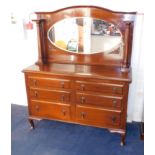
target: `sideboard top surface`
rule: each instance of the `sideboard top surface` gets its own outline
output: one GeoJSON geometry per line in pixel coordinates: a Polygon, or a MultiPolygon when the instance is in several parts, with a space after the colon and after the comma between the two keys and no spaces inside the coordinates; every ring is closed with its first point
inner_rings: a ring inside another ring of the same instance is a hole
{"type": "Polygon", "coordinates": [[[131,82],[131,71],[127,72],[121,72],[120,68],[116,68],[110,67],[112,68],[100,66],[85,65],[69,64],[61,64],[53,63],[51,64],[44,65],[40,64],[41,65],[35,64],[30,66],[24,69],[23,72],[35,73],[42,74],[58,75],[65,76],[65,75],[75,77],[73,76],[79,77],[96,78],[112,80],[124,81],[131,82]]]}

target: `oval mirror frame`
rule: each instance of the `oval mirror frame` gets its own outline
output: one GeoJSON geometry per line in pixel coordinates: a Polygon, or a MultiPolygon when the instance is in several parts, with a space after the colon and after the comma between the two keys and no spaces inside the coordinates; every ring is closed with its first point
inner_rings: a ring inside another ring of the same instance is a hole
{"type": "Polygon", "coordinates": [[[62,20],[57,22],[50,27],[47,33],[48,40],[49,40],[51,44],[64,51],[69,52],[80,54],[93,54],[97,53],[112,54],[118,54],[122,53],[123,49],[123,42],[122,35],[119,29],[114,24],[106,22],[106,21],[99,19],[88,17],[75,17],[71,18],[66,18],[62,20]]]}

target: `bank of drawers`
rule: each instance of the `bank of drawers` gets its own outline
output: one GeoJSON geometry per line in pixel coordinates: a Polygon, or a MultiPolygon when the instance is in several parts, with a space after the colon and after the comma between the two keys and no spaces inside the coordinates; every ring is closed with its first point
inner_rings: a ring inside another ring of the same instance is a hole
{"type": "Polygon", "coordinates": [[[38,77],[28,76],[28,84],[30,104],[29,105],[30,114],[33,116],[58,119],[63,120],[69,120],[75,122],[87,124],[92,125],[107,127],[119,127],[121,120],[121,115],[123,100],[123,84],[117,83],[107,82],[81,81],[65,79],[54,78],[44,76],[42,77],[38,77]],[[70,112],[73,105],[75,110],[70,112]],[[71,116],[74,116],[74,121],[71,116]],[[73,104],[70,102],[74,102],[73,104]]]}
{"type": "Polygon", "coordinates": [[[120,126],[121,120],[121,116],[123,97],[123,84],[117,83],[119,84],[114,83],[102,82],[92,82],[80,81],[76,81],[75,88],[76,86],[76,115],[77,121],[82,122],[86,124],[93,124],[99,126],[118,127],[120,126]]]}
{"type": "Polygon", "coordinates": [[[30,102],[30,114],[34,116],[40,117],[57,119],[64,120],[70,120],[71,116],[70,107],[71,109],[70,100],[70,82],[69,80],[53,78],[45,77],[30,77],[32,76],[28,77],[28,83],[30,102]]]}

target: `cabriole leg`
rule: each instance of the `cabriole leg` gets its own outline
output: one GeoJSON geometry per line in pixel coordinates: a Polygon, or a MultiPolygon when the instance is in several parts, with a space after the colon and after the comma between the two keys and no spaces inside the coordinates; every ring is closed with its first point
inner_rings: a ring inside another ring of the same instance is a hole
{"type": "Polygon", "coordinates": [[[28,119],[29,122],[32,130],[33,129],[35,128],[34,123],[35,122],[31,119],[28,119]]]}
{"type": "Polygon", "coordinates": [[[125,145],[125,139],[126,135],[127,134],[123,133],[121,135],[121,141],[120,145],[123,146],[125,145]]]}

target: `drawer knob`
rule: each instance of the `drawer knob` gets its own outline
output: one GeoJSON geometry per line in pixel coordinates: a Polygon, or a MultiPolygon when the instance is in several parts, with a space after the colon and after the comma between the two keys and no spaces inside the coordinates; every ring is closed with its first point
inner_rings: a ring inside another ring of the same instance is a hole
{"type": "Polygon", "coordinates": [[[36,86],[37,86],[37,80],[33,80],[33,85],[36,86]]]}
{"type": "Polygon", "coordinates": [[[61,101],[64,102],[65,100],[65,95],[63,95],[65,94],[61,95],[61,101]]]}
{"type": "Polygon", "coordinates": [[[115,117],[117,116],[113,116],[111,117],[112,123],[115,123],[117,118],[115,117]]]}
{"type": "Polygon", "coordinates": [[[35,108],[37,112],[38,112],[40,108],[38,107],[40,106],[36,105],[35,108]]]}
{"type": "Polygon", "coordinates": [[[114,94],[115,93],[117,92],[117,87],[113,87],[112,89],[114,94]]]}
{"type": "Polygon", "coordinates": [[[85,97],[82,96],[81,98],[81,102],[82,104],[85,103],[85,97]]]}
{"type": "Polygon", "coordinates": [[[62,112],[63,116],[66,116],[66,110],[64,109],[62,109],[62,112]]]}
{"type": "Polygon", "coordinates": [[[82,83],[81,86],[80,86],[82,91],[84,91],[85,87],[84,83],[83,85],[82,83]]]}
{"type": "Polygon", "coordinates": [[[113,100],[112,103],[113,101],[113,106],[116,107],[117,105],[117,100],[113,100]]]}
{"type": "Polygon", "coordinates": [[[61,82],[61,88],[64,88],[65,87],[65,83],[63,82],[61,82]]]}
{"type": "Polygon", "coordinates": [[[86,116],[86,112],[81,112],[81,114],[80,114],[82,119],[84,119],[86,116]]]}
{"type": "Polygon", "coordinates": [[[34,96],[37,97],[38,97],[38,92],[36,91],[34,91],[34,96]]]}

